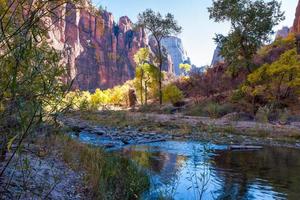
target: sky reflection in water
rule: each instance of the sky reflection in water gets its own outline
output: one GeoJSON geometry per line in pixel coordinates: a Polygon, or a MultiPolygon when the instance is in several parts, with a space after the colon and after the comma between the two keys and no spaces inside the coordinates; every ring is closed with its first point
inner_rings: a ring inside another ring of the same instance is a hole
{"type": "Polygon", "coordinates": [[[295,149],[265,147],[263,150],[251,151],[228,151],[226,146],[207,144],[196,142],[182,142],[172,141],[167,142],[125,147],[120,153],[132,159],[144,168],[148,169],[151,176],[151,192],[144,197],[150,199],[156,198],[160,195],[167,196],[177,199],[244,199],[300,199],[300,151],[295,149]]]}
{"type": "MultiPolygon", "coordinates": [[[[175,141],[169,141],[133,146],[127,146],[121,149],[114,150],[131,159],[149,172],[151,183],[151,188],[149,193],[145,195],[144,199],[157,199],[160,195],[177,199],[191,200],[196,199],[259,199],[263,200],[280,199],[287,199],[296,200],[300,199],[300,151],[295,149],[272,147],[266,147],[262,150],[250,151],[228,151],[226,145],[221,145],[207,144],[199,142],[175,141]]],[[[107,143],[111,142],[109,138],[104,138],[93,134],[85,133],[81,133],[77,139],[82,142],[100,146],[107,143]]]]}

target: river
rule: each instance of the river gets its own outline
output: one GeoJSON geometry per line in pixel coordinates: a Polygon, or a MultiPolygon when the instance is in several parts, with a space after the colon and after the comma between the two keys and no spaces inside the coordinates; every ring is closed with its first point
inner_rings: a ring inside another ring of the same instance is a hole
{"type": "MultiPolygon", "coordinates": [[[[132,160],[138,165],[148,172],[151,182],[150,191],[144,194],[143,199],[182,199],[186,200],[203,199],[207,200],[214,199],[259,199],[263,200],[280,199],[287,199],[296,200],[300,199],[300,150],[296,149],[266,146],[262,149],[256,150],[229,150],[227,145],[218,145],[196,141],[167,141],[136,145],[128,145],[121,148],[115,148],[109,151],[115,151],[132,160]]],[[[83,133],[77,138],[83,142],[101,146],[105,141],[95,134],[83,133]]]]}

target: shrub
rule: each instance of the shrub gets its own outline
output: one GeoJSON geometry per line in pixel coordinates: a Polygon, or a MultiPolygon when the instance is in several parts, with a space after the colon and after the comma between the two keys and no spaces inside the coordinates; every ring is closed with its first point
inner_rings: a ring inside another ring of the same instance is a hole
{"type": "Polygon", "coordinates": [[[207,116],[207,114],[204,109],[205,107],[205,105],[203,104],[195,104],[193,105],[188,107],[185,111],[185,115],[192,116],[207,116]]]}
{"type": "Polygon", "coordinates": [[[165,103],[172,102],[170,103],[174,104],[182,100],[183,98],[183,94],[181,90],[176,86],[172,84],[171,84],[167,85],[167,86],[163,88],[163,102],[165,103]]]}
{"type": "Polygon", "coordinates": [[[185,113],[186,115],[195,116],[207,116],[213,118],[218,118],[223,116],[227,114],[235,111],[235,109],[232,105],[227,103],[225,104],[220,104],[213,102],[205,102],[207,103],[196,104],[188,108],[186,112],[185,113]]]}
{"type": "Polygon", "coordinates": [[[94,109],[98,109],[99,107],[99,106],[107,104],[109,101],[109,97],[108,93],[99,89],[96,89],[95,93],[91,95],[91,107],[94,109]]]}
{"type": "Polygon", "coordinates": [[[210,103],[205,107],[205,111],[208,113],[209,117],[214,118],[216,118],[220,116],[221,108],[219,104],[214,103],[210,103]]]}
{"type": "Polygon", "coordinates": [[[289,112],[286,108],[284,109],[280,111],[279,110],[278,118],[280,123],[283,124],[287,124],[288,122],[288,121],[290,114],[289,112]]]}
{"type": "Polygon", "coordinates": [[[209,102],[205,108],[206,113],[207,112],[209,117],[214,118],[218,118],[223,116],[234,111],[234,108],[229,104],[219,104],[212,102],[210,102],[210,104],[209,102]]]}
{"type": "Polygon", "coordinates": [[[238,90],[234,90],[231,96],[231,101],[234,102],[238,102],[242,100],[245,96],[245,93],[240,89],[236,89],[238,90]]]}
{"type": "Polygon", "coordinates": [[[269,117],[271,113],[271,109],[267,106],[263,106],[265,107],[260,107],[257,112],[255,116],[256,121],[264,123],[268,123],[269,121],[269,117]]]}

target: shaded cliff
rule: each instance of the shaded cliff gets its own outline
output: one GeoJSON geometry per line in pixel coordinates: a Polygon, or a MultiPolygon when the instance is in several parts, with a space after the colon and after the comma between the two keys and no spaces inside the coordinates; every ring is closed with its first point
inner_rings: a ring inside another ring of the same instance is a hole
{"type": "Polygon", "coordinates": [[[296,10],[295,18],[294,21],[292,29],[293,32],[300,33],[300,0],[298,2],[298,4],[296,10]]]}
{"type": "Polygon", "coordinates": [[[213,57],[212,59],[211,66],[214,66],[220,63],[224,63],[224,59],[221,55],[220,52],[221,54],[221,50],[219,46],[218,45],[214,51],[213,57]]]}
{"type": "Polygon", "coordinates": [[[134,77],[135,67],[133,56],[139,48],[144,47],[148,41],[143,29],[133,30],[133,24],[128,17],[121,17],[116,24],[112,14],[103,10],[97,10],[87,3],[82,7],[68,3],[57,10],[56,16],[51,19],[56,24],[49,33],[50,41],[56,49],[63,51],[65,56],[63,61],[68,67],[68,71],[71,79],[74,79],[74,88],[93,91],[97,88],[106,89],[122,83],[134,77]]]}

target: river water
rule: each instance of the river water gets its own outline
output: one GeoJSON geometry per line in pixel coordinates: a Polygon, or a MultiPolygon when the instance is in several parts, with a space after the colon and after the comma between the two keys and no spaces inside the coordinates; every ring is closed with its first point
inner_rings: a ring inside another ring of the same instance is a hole
{"type": "MultiPolygon", "coordinates": [[[[259,150],[228,150],[228,145],[216,145],[207,143],[192,141],[167,141],[143,145],[129,146],[114,150],[131,159],[148,172],[151,182],[151,186],[150,191],[143,195],[143,199],[182,199],[187,200],[202,199],[206,200],[215,199],[259,199],[263,200],[280,199],[300,200],[300,150],[287,148],[273,147],[265,147],[259,150]]],[[[83,142],[95,144],[101,143],[95,135],[91,134],[84,134],[78,138],[83,142]]]]}

